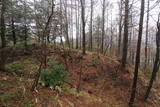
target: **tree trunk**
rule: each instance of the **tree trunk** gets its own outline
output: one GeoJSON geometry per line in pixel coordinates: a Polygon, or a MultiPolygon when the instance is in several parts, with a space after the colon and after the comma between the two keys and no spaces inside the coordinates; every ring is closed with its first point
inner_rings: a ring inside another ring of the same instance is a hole
{"type": "Polygon", "coordinates": [[[91,2],[91,7],[90,20],[90,36],[89,49],[92,51],[93,46],[92,35],[93,23],[92,25],[93,21],[93,0],[89,1],[91,2]]]}
{"type": "Polygon", "coordinates": [[[127,63],[127,59],[128,47],[128,22],[129,8],[129,0],[125,0],[125,13],[124,26],[124,31],[123,44],[123,48],[122,61],[122,68],[125,68],[127,63]]]}
{"type": "Polygon", "coordinates": [[[65,0],[65,4],[64,2],[65,6],[65,31],[67,44],[70,49],[70,43],[68,31],[68,27],[69,27],[68,23],[68,19],[67,15],[68,17],[67,12],[67,8],[68,4],[67,6],[67,0],[65,0]]]}
{"type": "Polygon", "coordinates": [[[160,63],[160,13],[159,15],[159,19],[157,23],[157,26],[158,30],[156,36],[156,41],[157,47],[156,52],[156,56],[155,60],[152,74],[149,85],[144,98],[145,102],[148,98],[153,85],[153,83],[156,78],[157,72],[159,71],[160,63]]]}
{"type": "Polygon", "coordinates": [[[73,10],[72,5],[73,7],[73,1],[71,0],[71,8],[70,6],[71,12],[70,21],[71,33],[71,39],[72,43],[71,41],[72,45],[71,43],[72,47],[73,48],[74,48],[74,44],[73,35],[73,10]]]}
{"type": "Polygon", "coordinates": [[[12,31],[13,43],[15,45],[16,45],[17,39],[16,40],[15,27],[15,23],[12,15],[11,21],[12,31]]]}
{"type": "Polygon", "coordinates": [[[25,52],[27,49],[27,40],[28,36],[27,23],[27,16],[26,15],[27,11],[27,7],[26,4],[27,6],[26,1],[24,1],[24,15],[25,13],[24,18],[24,42],[25,52]]]}
{"type": "Polygon", "coordinates": [[[110,46],[110,55],[113,55],[112,51],[112,47],[113,43],[112,45],[113,41],[113,30],[112,17],[112,6],[111,9],[111,33],[110,46]]]}
{"type": "Polygon", "coordinates": [[[118,54],[121,53],[121,46],[122,32],[122,16],[123,18],[122,13],[122,0],[121,1],[119,9],[120,7],[119,11],[120,9],[120,13],[119,18],[120,16],[119,21],[119,34],[118,47],[118,54]]]}
{"type": "Polygon", "coordinates": [[[35,91],[33,90],[37,87],[39,78],[40,76],[41,71],[43,64],[44,66],[44,70],[47,66],[47,54],[48,56],[47,49],[47,40],[48,32],[47,32],[49,27],[52,20],[52,17],[54,13],[54,9],[55,3],[54,5],[54,0],[52,0],[52,9],[50,14],[45,24],[45,28],[43,32],[42,37],[45,38],[45,42],[44,40],[42,44],[41,48],[42,46],[41,53],[43,58],[42,59],[40,62],[40,65],[37,73],[35,77],[34,84],[33,82],[32,89],[30,90],[35,91]]]}
{"type": "Polygon", "coordinates": [[[78,46],[79,38],[79,1],[76,2],[76,0],[75,1],[76,7],[76,49],[78,49],[79,45],[78,46]],[[78,3],[77,4],[77,2],[78,2],[78,3]],[[77,11],[78,11],[78,12],[77,13],[77,11]]]}
{"type": "Polygon", "coordinates": [[[104,51],[104,42],[105,28],[105,0],[103,0],[103,4],[102,15],[102,32],[101,45],[101,53],[105,52],[104,51]]]}
{"type": "Polygon", "coordinates": [[[144,70],[146,70],[147,65],[148,51],[148,31],[149,17],[149,11],[150,1],[148,0],[147,11],[147,16],[146,29],[146,34],[145,47],[145,59],[144,70]]]}
{"type": "Polygon", "coordinates": [[[141,12],[140,17],[139,28],[138,41],[137,45],[136,58],[135,69],[133,82],[131,96],[129,103],[129,107],[133,107],[134,102],[135,98],[137,85],[138,73],[139,68],[140,64],[140,60],[141,46],[142,37],[143,27],[144,12],[145,4],[145,0],[141,0],[141,12]]]}
{"type": "Polygon", "coordinates": [[[83,41],[82,39],[83,44],[82,42],[83,51],[83,55],[86,54],[86,50],[85,39],[85,0],[81,0],[81,13],[82,17],[81,15],[82,19],[82,33],[83,39],[82,37],[83,41]]]}
{"type": "Polygon", "coordinates": [[[60,32],[60,36],[61,44],[63,47],[63,37],[62,39],[63,35],[63,21],[62,17],[63,19],[62,6],[62,0],[60,0],[60,13],[61,11],[60,16],[61,23],[60,32]]]}
{"type": "Polygon", "coordinates": [[[5,12],[5,6],[6,2],[7,1],[3,0],[0,2],[2,3],[1,12],[1,21],[0,19],[1,23],[0,22],[1,26],[1,29],[0,27],[1,33],[1,40],[2,42],[0,52],[0,70],[5,70],[5,68],[6,56],[4,50],[6,46],[5,30],[5,20],[4,16],[5,12]]]}
{"type": "Polygon", "coordinates": [[[82,23],[80,21],[80,49],[82,49],[82,23]]]}

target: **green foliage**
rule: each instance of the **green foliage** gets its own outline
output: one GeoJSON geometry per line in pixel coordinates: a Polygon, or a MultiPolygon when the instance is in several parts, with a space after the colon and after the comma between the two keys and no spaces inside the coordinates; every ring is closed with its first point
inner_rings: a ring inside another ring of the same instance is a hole
{"type": "Polygon", "coordinates": [[[46,87],[51,87],[56,88],[54,87],[59,86],[66,81],[68,81],[68,77],[67,79],[68,74],[65,70],[64,66],[63,66],[59,64],[55,61],[49,61],[49,66],[51,66],[47,69],[43,70],[43,72],[41,74],[40,79],[40,83],[44,84],[46,87]]]}

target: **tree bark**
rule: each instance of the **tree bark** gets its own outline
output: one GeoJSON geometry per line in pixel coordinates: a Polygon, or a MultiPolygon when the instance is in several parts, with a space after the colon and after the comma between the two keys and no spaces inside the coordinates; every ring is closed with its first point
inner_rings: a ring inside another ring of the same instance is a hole
{"type": "Polygon", "coordinates": [[[118,47],[118,53],[121,53],[121,46],[122,32],[122,16],[123,18],[122,13],[122,0],[121,1],[119,8],[120,12],[119,13],[119,34],[118,47]]]}
{"type": "Polygon", "coordinates": [[[50,14],[45,24],[45,27],[43,32],[42,37],[45,38],[45,41],[42,42],[42,46],[40,47],[42,47],[41,52],[43,58],[41,59],[44,59],[40,61],[40,65],[37,73],[35,77],[34,84],[33,82],[32,89],[30,90],[35,91],[33,90],[37,87],[39,78],[40,76],[41,71],[43,64],[44,66],[44,70],[47,66],[47,54],[48,56],[47,49],[47,39],[46,41],[48,33],[47,30],[48,32],[48,27],[49,27],[52,20],[52,17],[54,13],[54,9],[55,3],[54,5],[54,0],[52,0],[52,9],[50,14]]]}
{"type": "Polygon", "coordinates": [[[63,21],[62,17],[63,19],[62,6],[62,0],[60,0],[60,10],[61,14],[60,12],[60,17],[61,23],[60,21],[61,25],[60,30],[60,36],[61,44],[63,47],[63,37],[62,39],[63,35],[63,21]]]}
{"type": "Polygon", "coordinates": [[[25,52],[27,49],[27,42],[28,34],[27,21],[27,16],[26,15],[27,11],[27,7],[26,4],[27,6],[26,1],[24,1],[24,42],[25,52]]]}
{"type": "Polygon", "coordinates": [[[93,25],[93,0],[89,1],[91,2],[91,7],[90,20],[90,40],[89,44],[90,42],[89,47],[92,52],[93,45],[92,36],[93,31],[92,33],[93,25]]]}
{"type": "Polygon", "coordinates": [[[157,43],[156,55],[154,65],[152,74],[149,85],[144,98],[145,102],[147,100],[151,91],[153,84],[153,83],[156,78],[158,70],[159,72],[160,62],[160,13],[159,15],[159,19],[157,23],[157,26],[158,30],[156,36],[156,45],[157,43]]]}
{"type": "Polygon", "coordinates": [[[0,70],[5,70],[5,68],[6,56],[4,50],[6,46],[6,39],[5,35],[6,37],[5,32],[5,20],[4,16],[6,8],[5,6],[6,4],[6,0],[2,0],[1,3],[2,3],[1,12],[1,20],[0,18],[1,24],[0,22],[1,28],[0,27],[1,33],[1,40],[2,42],[0,52],[0,70]]]}
{"type": "Polygon", "coordinates": [[[64,2],[65,6],[65,27],[66,39],[68,47],[70,48],[70,43],[68,31],[68,27],[69,27],[68,23],[68,19],[67,15],[68,17],[67,12],[67,0],[65,0],[65,4],[64,2]]]}
{"type": "Polygon", "coordinates": [[[72,44],[72,48],[74,48],[74,44],[73,35],[73,10],[72,5],[73,7],[73,1],[71,0],[71,9],[70,7],[71,11],[71,24],[70,22],[71,26],[70,24],[71,28],[71,38],[72,44]]]}
{"type": "Polygon", "coordinates": [[[15,45],[16,45],[17,39],[16,40],[15,27],[15,23],[12,15],[11,21],[12,31],[13,43],[15,45]]]}
{"type": "Polygon", "coordinates": [[[111,33],[110,46],[110,55],[113,55],[112,51],[112,47],[113,43],[112,45],[113,41],[113,30],[112,17],[112,6],[111,9],[111,33]]]}
{"type": "Polygon", "coordinates": [[[125,68],[127,63],[127,59],[128,49],[128,22],[129,8],[129,0],[125,0],[125,13],[124,26],[124,31],[123,44],[123,48],[122,61],[122,68],[125,68]]]}
{"type": "Polygon", "coordinates": [[[129,107],[133,107],[134,102],[135,98],[137,85],[138,73],[140,64],[140,60],[141,46],[142,37],[143,27],[144,12],[145,4],[145,0],[141,0],[141,12],[140,17],[139,28],[138,41],[137,45],[136,58],[135,69],[133,82],[132,87],[131,97],[129,103],[129,107]]]}
{"type": "Polygon", "coordinates": [[[83,41],[82,39],[83,44],[82,42],[83,51],[83,55],[86,54],[86,50],[85,37],[85,0],[81,0],[81,10],[82,24],[82,33],[83,39],[82,37],[83,41]]]}
{"type": "Polygon", "coordinates": [[[101,53],[105,52],[104,51],[104,42],[105,28],[105,0],[103,0],[103,4],[102,13],[102,32],[101,45],[101,53]]]}
{"type": "Polygon", "coordinates": [[[148,0],[147,11],[147,16],[146,29],[146,34],[145,47],[145,59],[144,70],[146,70],[147,65],[148,51],[148,31],[149,17],[149,11],[150,1],[148,0]]]}
{"type": "Polygon", "coordinates": [[[80,48],[79,47],[78,43],[79,41],[79,1],[76,2],[76,0],[75,1],[76,7],[76,49],[80,48]]]}

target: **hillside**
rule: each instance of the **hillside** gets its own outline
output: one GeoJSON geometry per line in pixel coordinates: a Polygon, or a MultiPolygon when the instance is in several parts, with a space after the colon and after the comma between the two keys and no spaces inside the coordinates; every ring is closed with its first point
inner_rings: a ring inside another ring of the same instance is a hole
{"type": "MultiPolygon", "coordinates": [[[[49,48],[49,53],[48,60],[56,60],[60,64],[64,65],[69,75],[70,83],[65,83],[60,87],[55,88],[57,89],[52,89],[48,87],[44,87],[40,83],[34,92],[30,90],[34,80],[34,76],[38,69],[39,63],[36,58],[36,53],[40,48],[35,46],[28,50],[28,55],[23,55],[16,54],[23,50],[19,49],[20,48],[15,49],[15,55],[14,60],[9,59],[7,65],[8,71],[0,73],[0,107],[127,107],[128,101],[130,96],[133,73],[134,72],[133,67],[128,65],[127,70],[120,70],[120,63],[116,57],[107,57],[97,53],[91,52],[87,52],[87,54],[83,56],[81,54],[78,50],[66,49],[66,48],[51,46],[49,48]],[[80,91],[79,94],[76,90],[78,85],[79,86],[80,91]],[[81,76],[81,82],[80,79],[80,74],[81,76]],[[63,56],[65,52],[65,57],[63,56]]],[[[149,78],[145,74],[144,72],[140,72],[138,82],[138,86],[135,107],[159,107],[160,103],[160,89],[159,91],[160,86],[159,83],[155,84],[148,102],[143,102],[143,98],[149,78]]]]}

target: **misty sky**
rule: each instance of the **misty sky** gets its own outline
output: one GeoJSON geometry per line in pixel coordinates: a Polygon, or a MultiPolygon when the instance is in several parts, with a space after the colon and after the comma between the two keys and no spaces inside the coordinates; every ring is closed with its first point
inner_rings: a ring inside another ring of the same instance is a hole
{"type": "MultiPolygon", "coordinates": [[[[106,5],[109,2],[110,5],[106,7],[105,17],[105,21],[107,20],[107,16],[108,16],[108,28],[111,24],[111,14],[112,16],[112,20],[113,26],[118,24],[118,20],[117,20],[119,16],[118,17],[119,11],[118,2],[120,2],[120,0],[106,0],[106,5]],[[107,15],[107,10],[108,10],[108,14],[107,15]]],[[[156,23],[158,16],[159,11],[160,13],[160,0],[151,0],[150,3],[150,16],[149,27],[154,27],[152,26],[156,27],[156,23]],[[157,1],[159,1],[158,5],[157,2],[157,1]]],[[[94,14],[93,19],[94,17],[93,21],[95,21],[95,19],[98,15],[101,16],[102,16],[102,1],[104,0],[92,0],[95,2],[94,5],[94,14]]],[[[135,16],[136,23],[139,23],[140,6],[141,0],[129,0],[131,5],[133,2],[133,7],[135,11],[136,9],[136,18],[135,16]]],[[[90,16],[90,0],[86,0],[86,20],[87,24],[86,28],[88,31],[90,16]]],[[[145,0],[145,11],[144,24],[145,27],[146,23],[146,19],[147,13],[146,15],[147,7],[147,1],[149,0],[145,0]]],[[[74,15],[73,18],[74,22],[73,23],[74,25],[73,26],[75,26],[75,15],[73,14],[74,15]]],[[[74,36],[75,34],[76,27],[74,27],[74,36]]],[[[54,0],[58,3],[56,4],[59,4],[59,0],[54,0]]],[[[106,25],[107,27],[107,22],[105,22],[105,27],[106,25]]],[[[71,0],[68,0],[68,2],[69,4],[71,0]]],[[[73,2],[74,4],[75,2],[76,1],[72,0],[73,2]]],[[[34,1],[32,0],[27,0],[30,1],[34,1]]],[[[138,24],[137,25],[138,28],[138,24]]]]}

